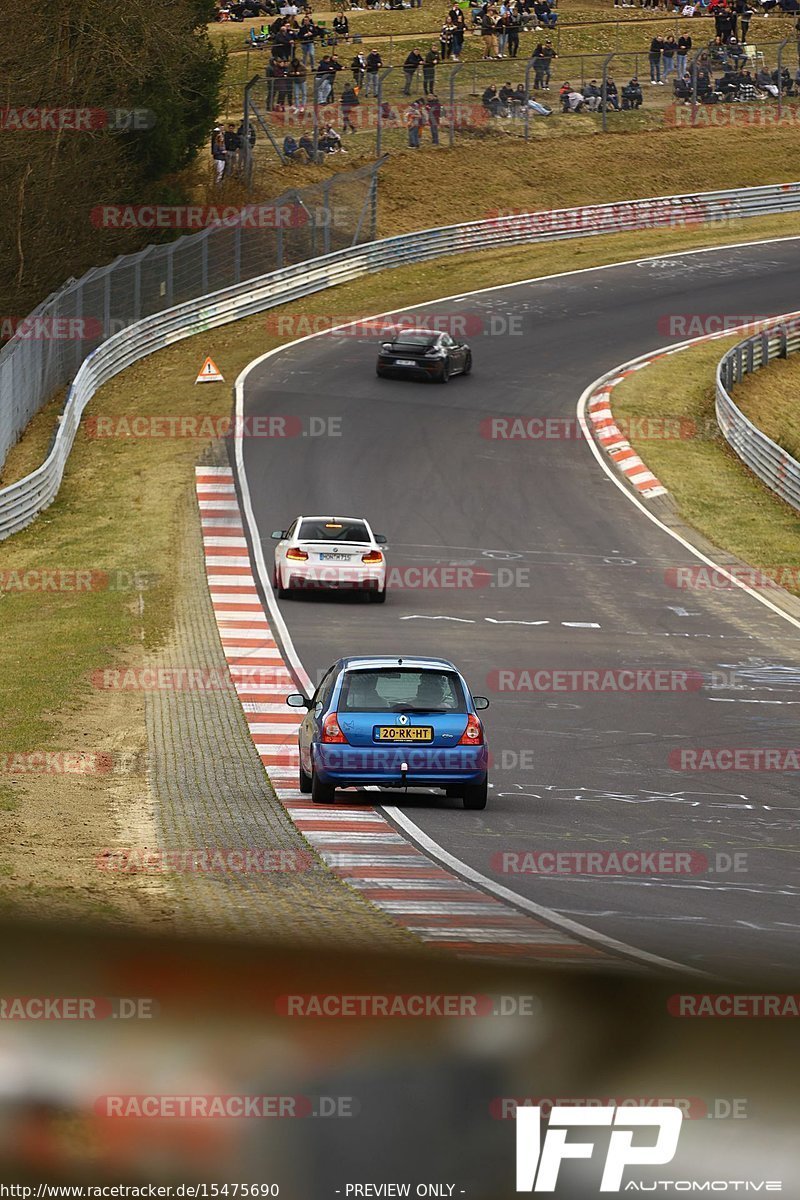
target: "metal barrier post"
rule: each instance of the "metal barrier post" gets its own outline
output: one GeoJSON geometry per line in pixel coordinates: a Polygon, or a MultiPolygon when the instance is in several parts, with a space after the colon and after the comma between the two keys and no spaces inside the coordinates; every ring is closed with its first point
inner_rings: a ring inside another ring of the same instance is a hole
{"type": "Polygon", "coordinates": [[[460,63],[451,69],[449,84],[449,146],[452,148],[454,144],[455,124],[455,78],[466,64],[459,62],[460,63]]]}
{"type": "Polygon", "coordinates": [[[535,59],[532,57],[527,60],[525,70],[525,119],[524,138],[526,142],[529,140],[529,132],[530,110],[529,106],[530,94],[530,75],[535,59]]]}
{"type": "Polygon", "coordinates": [[[777,51],[777,85],[778,91],[777,102],[777,108],[778,118],[780,121],[782,114],[782,80],[781,76],[782,68],[782,57],[784,48],[788,45],[790,39],[785,39],[780,44],[777,51]]]}
{"type": "Polygon", "coordinates": [[[391,72],[393,68],[390,66],[382,71],[378,77],[377,95],[376,99],[377,107],[376,130],[376,144],[375,149],[376,157],[380,159],[382,152],[383,108],[383,84],[385,80],[391,72]]]}
{"type": "Polygon", "coordinates": [[[615,56],[615,53],[610,53],[603,59],[602,70],[601,99],[602,119],[602,128],[605,133],[607,130],[607,85],[608,65],[615,56]]]}

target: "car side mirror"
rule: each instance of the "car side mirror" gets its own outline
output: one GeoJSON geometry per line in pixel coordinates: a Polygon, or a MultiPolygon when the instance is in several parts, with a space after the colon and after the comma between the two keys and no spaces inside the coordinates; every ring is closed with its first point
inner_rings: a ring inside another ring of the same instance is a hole
{"type": "Polygon", "coordinates": [[[296,693],[287,696],[286,701],[287,705],[294,708],[301,708],[310,709],[312,701],[302,694],[296,693]]]}
{"type": "Polygon", "coordinates": [[[276,530],[271,533],[271,538],[274,540],[281,540],[285,538],[285,532],[280,530],[276,530]]]}
{"type": "Polygon", "coordinates": [[[490,705],[490,701],[485,696],[474,696],[473,700],[476,711],[481,711],[487,709],[490,705]]]}
{"type": "Polygon", "coordinates": [[[380,545],[384,545],[387,544],[388,540],[386,536],[382,534],[375,534],[375,542],[380,545]]]}

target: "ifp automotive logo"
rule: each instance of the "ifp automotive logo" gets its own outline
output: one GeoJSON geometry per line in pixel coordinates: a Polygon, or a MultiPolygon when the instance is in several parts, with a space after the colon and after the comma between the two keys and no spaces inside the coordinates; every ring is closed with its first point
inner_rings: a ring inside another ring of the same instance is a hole
{"type": "Polygon", "coordinates": [[[567,1159],[590,1159],[595,1147],[590,1141],[567,1142],[567,1131],[573,1127],[612,1127],[599,1192],[617,1192],[622,1188],[624,1169],[629,1166],[663,1165],[672,1161],[676,1153],[683,1115],[679,1106],[666,1106],[655,1109],[640,1109],[611,1106],[588,1108],[554,1106],[550,1112],[548,1127],[543,1142],[541,1135],[542,1109],[538,1107],[520,1107],[516,1113],[516,1192],[555,1192],[561,1162],[567,1159]],[[647,1126],[656,1127],[657,1135],[654,1143],[633,1146],[634,1130],[647,1126]]]}

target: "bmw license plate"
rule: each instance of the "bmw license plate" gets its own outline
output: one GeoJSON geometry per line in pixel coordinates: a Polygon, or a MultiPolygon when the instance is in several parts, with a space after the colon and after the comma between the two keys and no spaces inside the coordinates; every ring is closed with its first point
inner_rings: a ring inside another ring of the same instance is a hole
{"type": "Polygon", "coordinates": [[[403,742],[429,742],[433,740],[433,727],[425,726],[377,726],[374,730],[374,739],[378,741],[403,742]]]}
{"type": "Polygon", "coordinates": [[[336,553],[326,553],[322,552],[318,555],[321,561],[329,561],[350,562],[350,556],[336,553]]]}
{"type": "Polygon", "coordinates": [[[413,367],[417,365],[414,360],[396,360],[395,365],[403,367],[413,367]]]}

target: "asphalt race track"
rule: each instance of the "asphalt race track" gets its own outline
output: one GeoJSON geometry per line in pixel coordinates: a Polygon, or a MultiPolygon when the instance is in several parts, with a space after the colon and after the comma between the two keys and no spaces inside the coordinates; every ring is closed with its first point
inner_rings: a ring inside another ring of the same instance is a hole
{"type": "Polygon", "coordinates": [[[698,564],[676,541],[641,514],[598,464],[574,426],[578,397],[605,370],[670,342],[664,326],[671,314],[767,315],[800,308],[800,240],[664,257],[484,292],[426,307],[426,313],[465,314],[474,360],[474,374],[443,387],[375,378],[376,336],[325,335],[289,347],[252,368],[245,382],[245,414],[299,416],[304,436],[244,439],[245,474],[269,566],[272,562],[271,532],[301,512],[364,515],[389,538],[389,563],[415,580],[414,567],[471,564],[478,586],[393,588],[384,607],[349,596],[303,597],[279,605],[300,660],[313,679],[337,657],[350,653],[442,654],[458,663],[476,692],[491,697],[486,723],[495,763],[487,811],[467,814],[457,801],[424,793],[390,798],[440,847],[493,880],[600,933],[691,966],[740,977],[753,971],[794,972],[800,959],[798,777],[792,773],[676,770],[668,755],[685,747],[789,747],[798,743],[800,664],[797,628],[739,589],[689,590],[674,587],[676,567],[698,564]],[[701,672],[708,682],[697,691],[624,694],[498,691],[498,671],[557,669],[589,671],[624,668],[701,672]],[[623,851],[692,852],[697,871],[611,878],[595,874],[513,874],[498,869],[504,853],[531,851],[623,851]],[[510,415],[564,418],[572,436],[518,440],[486,438],[486,418],[510,415]]]}

